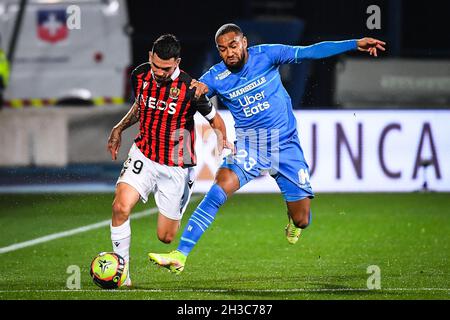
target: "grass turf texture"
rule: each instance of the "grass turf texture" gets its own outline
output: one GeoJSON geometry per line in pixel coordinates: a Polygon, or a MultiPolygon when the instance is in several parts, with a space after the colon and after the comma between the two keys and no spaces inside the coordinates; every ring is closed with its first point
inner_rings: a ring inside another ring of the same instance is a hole
{"type": "MultiPolygon", "coordinates": [[[[296,245],[289,245],[283,232],[287,221],[284,202],[278,194],[238,194],[229,199],[216,216],[216,220],[203,236],[188,258],[184,272],[179,277],[148,263],[147,252],[167,252],[176,248],[182,229],[174,243],[167,245],[160,243],[156,236],[156,214],[132,221],[131,274],[134,288],[111,291],[102,290],[94,285],[89,275],[89,263],[98,252],[111,250],[109,226],[1,254],[0,299],[173,299],[178,300],[201,299],[407,299],[450,299],[449,251],[450,227],[450,197],[448,193],[412,193],[408,194],[318,194],[313,202],[313,221],[296,245]],[[66,281],[70,274],[65,271],[73,264],[81,268],[81,291],[67,290],[66,281]],[[381,270],[381,290],[367,290],[367,267],[376,264],[381,270]]],[[[77,194],[73,195],[0,195],[1,247],[109,219],[112,194],[77,194]]],[[[181,229],[185,227],[188,218],[200,200],[201,196],[187,208],[181,229]]],[[[154,207],[154,202],[144,205],[139,202],[134,212],[154,207]]]]}

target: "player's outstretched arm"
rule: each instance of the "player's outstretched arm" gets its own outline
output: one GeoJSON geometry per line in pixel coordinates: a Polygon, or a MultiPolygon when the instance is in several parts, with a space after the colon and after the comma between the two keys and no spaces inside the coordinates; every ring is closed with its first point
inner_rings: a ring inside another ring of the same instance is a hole
{"type": "Polygon", "coordinates": [[[380,40],[368,37],[366,37],[357,41],[357,47],[359,51],[368,52],[369,52],[369,54],[374,56],[377,57],[377,50],[385,51],[386,50],[384,46],[386,45],[386,43],[380,40]]]}
{"type": "Polygon", "coordinates": [[[122,118],[120,122],[113,127],[109,136],[107,144],[107,149],[111,154],[112,160],[116,160],[117,156],[121,143],[121,133],[126,129],[134,124],[139,121],[139,109],[136,100],[126,115],[122,118]]]}
{"type": "Polygon", "coordinates": [[[384,47],[386,43],[377,39],[365,37],[359,40],[355,39],[340,41],[325,41],[307,46],[291,47],[295,52],[295,59],[289,62],[295,62],[297,63],[303,59],[320,59],[329,57],[353,50],[365,51],[370,53],[372,55],[377,56],[377,50],[385,51],[384,47]]]}

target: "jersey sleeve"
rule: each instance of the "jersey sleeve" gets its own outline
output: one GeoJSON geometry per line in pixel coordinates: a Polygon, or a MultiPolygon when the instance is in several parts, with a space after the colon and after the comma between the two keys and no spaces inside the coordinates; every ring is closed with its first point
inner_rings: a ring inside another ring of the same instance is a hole
{"type": "Polygon", "coordinates": [[[216,95],[217,92],[214,85],[214,81],[215,79],[213,74],[212,76],[212,69],[210,69],[199,78],[199,81],[207,85],[208,86],[208,90],[207,97],[210,98],[216,95]]]}
{"type": "Polygon", "coordinates": [[[207,96],[203,95],[199,98],[199,99],[195,101],[196,110],[200,112],[200,113],[206,120],[211,121],[214,117],[216,115],[216,111],[213,105],[207,96]]]}
{"type": "Polygon", "coordinates": [[[138,90],[140,85],[139,78],[141,78],[150,72],[150,68],[149,63],[143,63],[134,69],[131,74],[130,79],[132,88],[134,95],[135,99],[139,97],[139,93],[138,90]]]}
{"type": "Polygon", "coordinates": [[[351,39],[353,40],[337,41],[326,41],[307,46],[292,46],[279,44],[263,45],[259,46],[259,50],[264,50],[264,51],[274,64],[278,65],[282,64],[299,63],[304,59],[320,59],[343,53],[357,48],[357,40],[351,39]]]}
{"type": "Polygon", "coordinates": [[[292,46],[280,44],[269,44],[267,45],[263,45],[257,46],[257,51],[263,52],[267,55],[274,65],[279,65],[283,64],[296,63],[296,52],[297,50],[295,46],[292,46]]]}

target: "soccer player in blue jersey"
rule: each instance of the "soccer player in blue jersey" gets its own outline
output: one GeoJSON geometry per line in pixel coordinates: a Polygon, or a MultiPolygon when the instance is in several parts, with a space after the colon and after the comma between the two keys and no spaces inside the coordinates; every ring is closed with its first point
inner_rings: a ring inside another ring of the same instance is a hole
{"type": "Polygon", "coordinates": [[[278,44],[264,44],[247,48],[247,40],[240,28],[234,24],[226,24],[219,28],[215,36],[216,46],[223,61],[211,67],[195,84],[198,95],[205,93],[210,97],[216,95],[231,112],[234,118],[236,132],[235,153],[225,158],[217,173],[213,185],[191,216],[183,232],[178,249],[166,254],[149,253],[150,261],[167,268],[174,273],[179,273],[183,270],[187,257],[199,239],[213,221],[218,210],[232,194],[256,177],[266,172],[270,174],[276,181],[286,202],[289,221],[285,229],[287,240],[292,244],[296,243],[303,229],[309,225],[311,220],[310,202],[314,196],[309,179],[309,168],[305,160],[299,140],[296,121],[292,108],[291,100],[282,83],[278,67],[283,64],[298,63],[305,59],[321,59],[353,50],[368,52],[370,55],[377,56],[378,50],[385,51],[385,42],[371,38],[366,38],[342,41],[327,41],[307,46],[293,46],[278,44]]]}

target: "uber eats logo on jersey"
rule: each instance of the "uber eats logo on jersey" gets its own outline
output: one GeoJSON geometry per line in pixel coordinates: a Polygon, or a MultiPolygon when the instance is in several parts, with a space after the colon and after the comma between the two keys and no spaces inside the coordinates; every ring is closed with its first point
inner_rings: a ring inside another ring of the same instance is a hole
{"type": "Polygon", "coordinates": [[[166,111],[170,114],[175,114],[176,110],[176,107],[177,103],[175,102],[168,103],[165,101],[161,100],[157,100],[157,99],[153,97],[149,97],[146,104],[148,108],[162,110],[162,111],[167,110],[169,111],[166,111]]]}
{"type": "Polygon", "coordinates": [[[244,113],[246,117],[249,117],[267,109],[270,107],[270,103],[267,101],[261,101],[265,99],[265,93],[266,92],[262,91],[252,95],[247,95],[238,99],[240,104],[243,108],[244,113]]]}

